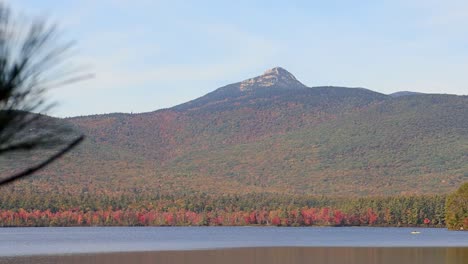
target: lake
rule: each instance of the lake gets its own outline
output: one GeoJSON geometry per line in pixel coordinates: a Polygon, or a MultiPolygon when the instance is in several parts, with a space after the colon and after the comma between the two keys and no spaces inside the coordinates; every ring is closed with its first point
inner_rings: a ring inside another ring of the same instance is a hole
{"type": "Polygon", "coordinates": [[[450,231],[446,229],[426,228],[391,228],[369,227],[72,227],[62,228],[52,227],[50,228],[0,228],[0,256],[15,256],[61,254],[108,252],[158,251],[179,250],[212,249],[253,247],[468,247],[468,232],[450,231]],[[418,230],[420,234],[410,234],[414,230],[418,230]]]}

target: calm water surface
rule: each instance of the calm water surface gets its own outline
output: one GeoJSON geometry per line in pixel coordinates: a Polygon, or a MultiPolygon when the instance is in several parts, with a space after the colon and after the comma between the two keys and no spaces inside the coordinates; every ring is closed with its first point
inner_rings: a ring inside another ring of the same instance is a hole
{"type": "Polygon", "coordinates": [[[314,228],[306,227],[283,228],[273,227],[92,227],[54,228],[0,228],[0,256],[9,256],[32,255],[107,252],[149,251],[156,250],[176,250],[251,247],[274,247],[297,246],[330,247],[468,247],[468,232],[449,231],[445,229],[423,228],[397,228],[333,227],[314,228]],[[421,234],[410,234],[414,230],[418,230],[421,234]]]}

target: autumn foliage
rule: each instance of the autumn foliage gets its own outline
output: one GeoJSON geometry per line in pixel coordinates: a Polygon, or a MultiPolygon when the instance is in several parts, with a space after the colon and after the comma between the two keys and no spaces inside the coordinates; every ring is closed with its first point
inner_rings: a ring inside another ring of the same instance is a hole
{"type": "Polygon", "coordinates": [[[384,224],[371,209],[364,215],[353,215],[345,214],[339,210],[335,210],[328,208],[304,208],[300,210],[284,211],[280,210],[266,211],[239,211],[235,212],[217,211],[198,213],[192,211],[180,210],[169,212],[162,212],[154,210],[147,211],[123,210],[111,210],[113,209],[86,212],[71,210],[52,212],[50,210],[42,211],[36,210],[32,211],[28,211],[21,209],[15,211],[11,210],[0,211],[0,225],[3,226],[201,226],[205,225],[210,226],[219,226],[265,225],[280,226],[338,226],[367,225],[384,224]]]}
{"type": "MultiPolygon", "coordinates": [[[[238,196],[216,197],[202,195],[190,197],[160,197],[156,200],[138,200],[123,197],[119,200],[114,200],[101,197],[99,199],[85,198],[76,201],[58,200],[53,199],[35,203],[22,203],[26,208],[15,209],[1,204],[3,208],[0,212],[0,226],[236,226],[253,225],[276,226],[444,226],[443,212],[445,197],[436,196],[432,197],[402,197],[380,198],[341,199],[323,198],[307,198],[283,196],[238,196]]],[[[19,201],[10,197],[10,203],[15,204],[19,201]]]]}

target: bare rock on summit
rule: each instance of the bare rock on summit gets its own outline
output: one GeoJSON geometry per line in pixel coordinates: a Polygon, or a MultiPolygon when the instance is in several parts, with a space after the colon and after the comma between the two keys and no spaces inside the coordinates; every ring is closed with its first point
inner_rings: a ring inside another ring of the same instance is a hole
{"type": "Polygon", "coordinates": [[[280,67],[275,67],[264,72],[264,74],[241,82],[240,85],[240,91],[248,91],[260,88],[273,87],[288,88],[286,89],[297,88],[305,88],[307,87],[297,80],[291,73],[284,69],[280,67]]]}

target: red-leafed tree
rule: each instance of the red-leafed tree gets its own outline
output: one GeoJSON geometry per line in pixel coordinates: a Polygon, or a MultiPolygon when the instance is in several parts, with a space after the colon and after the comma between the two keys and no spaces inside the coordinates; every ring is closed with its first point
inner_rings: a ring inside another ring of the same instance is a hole
{"type": "Polygon", "coordinates": [[[378,219],[378,215],[370,208],[367,210],[367,214],[368,224],[370,225],[374,225],[376,223],[378,219]]]}
{"type": "Polygon", "coordinates": [[[337,225],[343,225],[344,220],[345,216],[340,210],[335,210],[334,212],[333,221],[334,219],[334,224],[337,225]]]}
{"type": "Polygon", "coordinates": [[[426,218],[423,220],[424,224],[429,225],[431,222],[431,220],[427,218],[426,218]]]}

